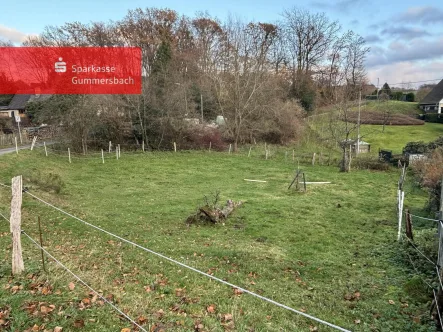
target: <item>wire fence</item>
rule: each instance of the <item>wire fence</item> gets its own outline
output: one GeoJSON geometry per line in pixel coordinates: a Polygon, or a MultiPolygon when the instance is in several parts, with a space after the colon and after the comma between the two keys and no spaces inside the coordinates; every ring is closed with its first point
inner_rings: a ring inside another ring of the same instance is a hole
{"type": "Polygon", "coordinates": [[[438,326],[443,327],[442,314],[438,304],[443,288],[442,276],[441,275],[443,271],[441,262],[443,258],[442,256],[443,224],[441,220],[430,218],[412,214],[408,210],[403,208],[404,204],[405,194],[404,187],[406,175],[406,169],[404,166],[398,184],[397,198],[398,218],[398,241],[406,241],[409,247],[413,249],[417,254],[423,258],[426,263],[432,265],[432,270],[430,273],[434,281],[429,282],[422,277],[423,273],[420,273],[410,254],[406,251],[409,261],[417,276],[420,276],[422,281],[433,291],[434,301],[437,313],[436,320],[438,320],[438,326]],[[422,220],[428,222],[432,222],[432,226],[437,224],[438,234],[438,256],[436,261],[424,253],[413,240],[413,232],[412,227],[414,219],[422,220]],[[437,287],[433,286],[432,283],[436,284],[437,287]]]}
{"type": "MultiPolygon", "coordinates": [[[[72,160],[95,160],[103,162],[106,160],[119,159],[124,154],[154,154],[158,152],[162,152],[177,153],[191,151],[188,149],[181,149],[175,145],[170,149],[154,150],[147,150],[144,145],[133,143],[112,143],[111,147],[108,142],[103,141],[103,149],[97,151],[92,149],[88,151],[80,152],[76,151],[72,148],[68,150],[69,144],[65,142],[49,144],[42,142],[32,148],[35,151],[41,152],[48,157],[55,156],[64,157],[72,163],[72,160]]],[[[266,143],[263,145],[252,144],[234,153],[232,143],[222,150],[217,149],[217,152],[226,153],[234,156],[247,155],[248,157],[258,157],[261,159],[282,159],[286,161],[291,161],[295,163],[318,165],[333,165],[337,164],[339,159],[336,154],[330,151],[316,151],[313,148],[313,152],[302,151],[295,149],[278,149],[274,146],[266,143]]],[[[209,152],[215,151],[209,142],[207,149],[203,148],[192,149],[192,151],[209,152]]]]}
{"type": "Polygon", "coordinates": [[[147,330],[145,329],[134,320],[115,305],[105,297],[80,278],[78,275],[73,272],[67,267],[52,255],[35,240],[24,231],[22,229],[22,233],[35,245],[41,250],[50,258],[66,271],[69,273],[77,280],[86,287],[92,292],[118,312],[129,321],[136,326],[141,330],[147,332],[147,330]]]}

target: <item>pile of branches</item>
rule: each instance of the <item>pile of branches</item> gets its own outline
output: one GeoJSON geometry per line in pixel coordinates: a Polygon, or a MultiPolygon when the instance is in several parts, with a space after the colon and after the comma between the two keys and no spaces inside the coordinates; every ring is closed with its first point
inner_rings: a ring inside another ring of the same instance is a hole
{"type": "Polygon", "coordinates": [[[191,215],[185,220],[188,225],[198,222],[205,222],[215,224],[223,221],[227,219],[230,214],[238,207],[244,203],[242,201],[234,202],[233,200],[229,199],[223,207],[218,206],[218,202],[220,198],[220,193],[217,191],[213,196],[213,201],[209,203],[209,200],[207,196],[204,197],[205,205],[198,208],[196,213],[191,215]]]}

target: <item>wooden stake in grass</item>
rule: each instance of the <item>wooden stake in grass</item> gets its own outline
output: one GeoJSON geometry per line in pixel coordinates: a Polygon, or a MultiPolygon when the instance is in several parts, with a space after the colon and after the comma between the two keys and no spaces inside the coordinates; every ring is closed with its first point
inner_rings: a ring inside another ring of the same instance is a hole
{"type": "Polygon", "coordinates": [[[295,152],[293,149],[292,154],[292,160],[295,161],[295,152]]]}
{"type": "Polygon", "coordinates": [[[227,153],[231,154],[232,144],[230,144],[229,147],[229,152],[227,153]]]}
{"type": "Polygon", "coordinates": [[[18,148],[17,137],[15,137],[15,144],[16,150],[16,154],[18,154],[18,148]]]}
{"type": "Polygon", "coordinates": [[[142,142],[142,150],[144,153],[145,150],[144,139],[142,142]]]}
{"type": "Polygon", "coordinates": [[[211,151],[212,143],[211,141],[209,144],[209,153],[211,151]]]}
{"type": "Polygon", "coordinates": [[[110,140],[109,142],[109,153],[111,153],[112,148],[112,144],[110,140]]]}
{"type": "Polygon", "coordinates": [[[248,153],[248,158],[249,158],[251,154],[252,146],[251,146],[248,153]]]}
{"type": "Polygon", "coordinates": [[[121,156],[121,151],[120,144],[118,144],[118,156],[119,160],[121,156]]]}
{"type": "Polygon", "coordinates": [[[312,166],[316,165],[315,164],[316,153],[314,151],[312,159],[312,166]]]}
{"type": "Polygon", "coordinates": [[[69,163],[71,163],[71,159],[70,148],[68,148],[68,153],[69,163]]]}
{"type": "Polygon", "coordinates": [[[265,158],[267,161],[268,157],[268,151],[266,148],[265,153],[265,158]]]}
{"type": "Polygon", "coordinates": [[[104,151],[102,148],[101,152],[102,160],[103,165],[104,163],[104,151]]]}
{"type": "Polygon", "coordinates": [[[305,174],[303,171],[303,176],[304,190],[306,193],[306,181],[305,174]]]}
{"type": "Polygon", "coordinates": [[[45,154],[47,158],[48,156],[46,144],[44,141],[44,144],[45,154]]]}
{"type": "Polygon", "coordinates": [[[406,235],[409,239],[413,240],[413,235],[412,222],[411,217],[409,211],[409,209],[407,209],[406,212],[406,235]]]}
{"type": "Polygon", "coordinates": [[[12,234],[12,272],[14,275],[19,274],[24,271],[24,266],[22,254],[21,243],[21,217],[22,195],[22,176],[17,176],[12,179],[12,194],[11,207],[10,226],[10,230],[12,234]]]}
{"type": "Polygon", "coordinates": [[[41,250],[42,261],[43,269],[46,273],[47,271],[45,267],[45,262],[43,248],[42,234],[41,225],[41,219],[39,215],[38,217],[39,235],[41,250]]]}
{"type": "Polygon", "coordinates": [[[37,136],[34,136],[31,144],[31,151],[32,151],[36,142],[37,138],[37,136]]]}
{"type": "Polygon", "coordinates": [[[177,151],[176,142],[173,142],[174,150],[175,154],[177,151]]]}
{"type": "Polygon", "coordinates": [[[116,154],[116,159],[118,160],[119,159],[118,156],[118,150],[117,146],[115,150],[116,154]]]}

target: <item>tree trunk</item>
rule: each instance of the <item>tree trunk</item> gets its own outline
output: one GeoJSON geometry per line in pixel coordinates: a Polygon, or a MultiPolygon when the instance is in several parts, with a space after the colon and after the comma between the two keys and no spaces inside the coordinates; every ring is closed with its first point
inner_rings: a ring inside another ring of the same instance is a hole
{"type": "Polygon", "coordinates": [[[342,159],[340,163],[340,172],[349,172],[350,163],[349,158],[347,145],[346,144],[343,148],[342,146],[342,159]]]}

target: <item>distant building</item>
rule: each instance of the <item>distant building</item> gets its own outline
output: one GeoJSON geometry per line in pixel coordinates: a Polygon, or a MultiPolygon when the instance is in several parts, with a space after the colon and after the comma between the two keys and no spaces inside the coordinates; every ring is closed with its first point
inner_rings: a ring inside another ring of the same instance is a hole
{"type": "Polygon", "coordinates": [[[428,113],[443,113],[443,80],[441,81],[440,81],[420,103],[420,108],[424,111],[428,113]]]}
{"type": "Polygon", "coordinates": [[[12,118],[12,120],[15,124],[15,117],[19,116],[23,125],[27,125],[30,123],[28,115],[26,113],[26,107],[29,102],[44,100],[46,100],[52,95],[28,94],[15,94],[8,106],[0,106],[0,118],[12,118]]]}

